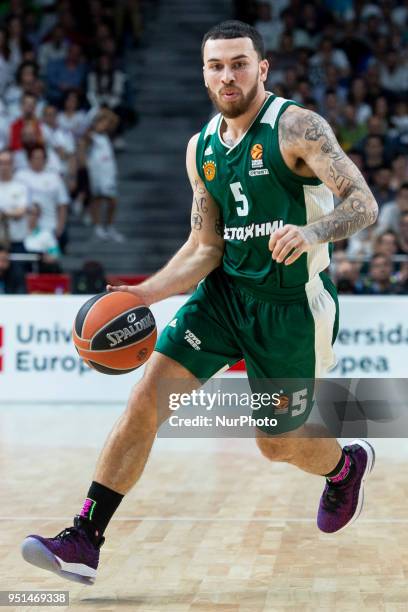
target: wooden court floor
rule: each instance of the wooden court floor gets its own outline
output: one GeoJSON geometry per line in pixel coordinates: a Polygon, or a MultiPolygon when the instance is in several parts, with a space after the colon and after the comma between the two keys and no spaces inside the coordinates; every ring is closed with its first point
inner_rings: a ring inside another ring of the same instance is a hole
{"type": "MultiPolygon", "coordinates": [[[[394,612],[408,610],[408,483],[405,442],[391,441],[391,459],[384,450],[367,485],[365,511],[356,524],[338,535],[327,536],[320,533],[315,524],[315,515],[323,481],[282,464],[270,464],[256,452],[251,440],[186,441],[182,443],[159,441],[138,487],[128,495],[108,529],[96,583],[91,588],[66,581],[28,565],[20,557],[19,544],[27,533],[53,535],[69,524],[72,516],[80,508],[98,453],[97,445],[86,444],[72,423],[64,429],[64,418],[58,425],[61,440],[48,441],[32,414],[10,427],[10,412],[2,421],[0,412],[0,586],[2,590],[63,589],[70,591],[70,607],[54,610],[172,612],[254,612],[379,611],[394,612]],[[395,445],[400,443],[403,450],[399,456],[395,445]]],[[[107,415],[102,429],[115,420],[107,415]]],[[[14,610],[40,610],[36,607],[18,607],[14,610]]]]}

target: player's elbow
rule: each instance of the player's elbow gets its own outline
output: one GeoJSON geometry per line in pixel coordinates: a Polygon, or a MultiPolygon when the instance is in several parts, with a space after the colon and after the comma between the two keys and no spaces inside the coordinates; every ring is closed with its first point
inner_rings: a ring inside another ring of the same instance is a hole
{"type": "Polygon", "coordinates": [[[200,257],[201,257],[215,267],[217,267],[221,262],[223,255],[224,250],[222,246],[218,244],[200,244],[198,250],[200,257]]]}
{"type": "Polygon", "coordinates": [[[368,214],[367,215],[367,227],[374,224],[376,221],[378,217],[379,212],[379,208],[377,203],[373,196],[372,198],[369,205],[367,209],[368,214]]]}

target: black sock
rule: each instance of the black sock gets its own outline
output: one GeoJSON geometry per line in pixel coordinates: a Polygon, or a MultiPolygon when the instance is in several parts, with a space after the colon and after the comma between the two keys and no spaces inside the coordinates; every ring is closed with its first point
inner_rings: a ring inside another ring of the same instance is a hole
{"type": "Polygon", "coordinates": [[[325,475],[330,481],[336,483],[344,480],[348,476],[350,469],[351,461],[349,455],[345,453],[343,448],[342,454],[338,463],[332,471],[325,475]]]}
{"type": "Polygon", "coordinates": [[[94,525],[96,529],[95,536],[100,537],[104,532],[113,515],[121,502],[124,496],[103,485],[93,481],[90,487],[82,509],[80,513],[80,517],[87,519],[94,525]]]}

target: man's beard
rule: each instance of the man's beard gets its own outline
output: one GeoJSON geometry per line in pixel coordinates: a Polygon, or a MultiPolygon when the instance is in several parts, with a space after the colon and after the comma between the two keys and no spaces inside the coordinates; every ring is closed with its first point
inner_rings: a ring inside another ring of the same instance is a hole
{"type": "Polygon", "coordinates": [[[232,119],[232,118],[236,118],[247,112],[258,92],[258,79],[245,97],[243,96],[232,102],[223,102],[220,96],[213,92],[207,86],[208,95],[218,110],[224,117],[232,119]]]}

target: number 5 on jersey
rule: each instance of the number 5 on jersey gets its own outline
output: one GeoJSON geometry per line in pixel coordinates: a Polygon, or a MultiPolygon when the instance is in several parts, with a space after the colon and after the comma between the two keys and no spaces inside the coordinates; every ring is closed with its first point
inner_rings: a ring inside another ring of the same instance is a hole
{"type": "Polygon", "coordinates": [[[230,184],[230,187],[236,202],[241,202],[242,204],[236,207],[237,213],[240,216],[247,216],[249,211],[248,200],[246,196],[243,192],[242,186],[240,182],[237,182],[230,184]]]}

